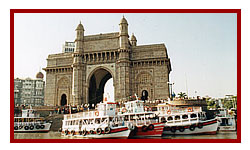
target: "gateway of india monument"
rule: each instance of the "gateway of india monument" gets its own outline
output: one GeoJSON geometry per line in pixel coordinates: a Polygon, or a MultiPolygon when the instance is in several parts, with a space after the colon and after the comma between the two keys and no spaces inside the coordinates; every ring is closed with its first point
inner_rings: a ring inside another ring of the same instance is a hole
{"type": "Polygon", "coordinates": [[[47,67],[43,69],[46,71],[45,105],[59,106],[88,104],[90,105],[99,103],[103,100],[104,86],[107,81],[113,77],[114,95],[115,101],[127,99],[130,96],[136,93],[140,98],[149,100],[162,99],[166,99],[170,97],[169,86],[169,76],[171,69],[171,64],[164,44],[137,45],[137,39],[133,33],[130,38],[128,31],[128,23],[124,16],[121,20],[119,26],[121,31],[109,33],[85,36],[84,33],[85,29],[81,23],[76,27],[76,37],[74,42],[66,42],[65,45],[69,44],[73,45],[72,48],[67,48],[61,53],[49,55],[47,59],[47,67]]]}

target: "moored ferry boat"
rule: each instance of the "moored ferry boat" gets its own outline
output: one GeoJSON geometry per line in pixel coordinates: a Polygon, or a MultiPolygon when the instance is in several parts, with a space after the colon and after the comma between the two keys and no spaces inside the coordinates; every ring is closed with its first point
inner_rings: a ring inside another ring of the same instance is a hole
{"type": "Polygon", "coordinates": [[[62,126],[62,130],[61,134],[64,136],[75,136],[85,138],[128,138],[129,135],[131,131],[128,127],[130,123],[125,123],[122,119],[122,118],[116,115],[116,103],[107,102],[103,103],[97,104],[97,109],[92,111],[80,112],[80,113],[64,115],[64,118],[62,126]]]}
{"type": "Polygon", "coordinates": [[[236,131],[236,121],[235,116],[233,111],[229,111],[225,109],[221,109],[220,108],[219,113],[217,116],[219,123],[219,128],[218,126],[219,131],[236,131]]]}
{"type": "Polygon", "coordinates": [[[125,107],[122,107],[118,113],[119,115],[123,117],[125,122],[132,123],[132,130],[130,136],[131,137],[139,137],[158,136],[162,136],[164,125],[164,123],[159,122],[159,121],[156,117],[155,119],[155,114],[153,113],[151,108],[149,107],[144,106],[144,102],[141,100],[135,99],[137,100],[131,101],[129,101],[125,103],[125,107]]]}
{"type": "Polygon", "coordinates": [[[51,122],[46,122],[43,117],[41,117],[35,112],[37,111],[31,108],[32,109],[23,109],[22,112],[22,116],[16,117],[14,117],[14,132],[45,132],[49,132],[51,126],[51,122]]]}
{"type": "Polygon", "coordinates": [[[157,116],[158,116],[160,121],[165,123],[163,134],[170,135],[174,134],[176,135],[181,134],[179,135],[188,134],[217,134],[218,122],[217,118],[207,120],[206,118],[206,114],[201,109],[201,107],[194,107],[196,106],[190,107],[178,107],[167,104],[159,104],[157,107],[157,112],[155,112],[157,116]]]}

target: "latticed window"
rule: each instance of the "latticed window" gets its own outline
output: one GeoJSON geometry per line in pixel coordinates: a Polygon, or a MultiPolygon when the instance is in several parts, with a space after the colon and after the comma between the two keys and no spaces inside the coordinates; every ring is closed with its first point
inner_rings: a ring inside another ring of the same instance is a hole
{"type": "Polygon", "coordinates": [[[152,82],[152,78],[150,74],[146,73],[142,73],[139,78],[139,82],[140,84],[151,83],[152,82]]]}

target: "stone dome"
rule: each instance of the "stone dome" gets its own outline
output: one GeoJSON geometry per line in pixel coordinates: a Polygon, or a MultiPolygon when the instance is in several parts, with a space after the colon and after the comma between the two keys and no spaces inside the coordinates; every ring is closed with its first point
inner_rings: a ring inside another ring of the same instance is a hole
{"type": "Polygon", "coordinates": [[[40,78],[43,79],[44,77],[43,73],[42,72],[38,72],[36,75],[36,78],[40,78]]]}
{"type": "Polygon", "coordinates": [[[128,24],[127,20],[124,18],[124,15],[120,22],[120,24],[128,24]]]}
{"type": "Polygon", "coordinates": [[[84,28],[82,24],[81,25],[81,21],[80,23],[77,27],[76,30],[84,30],[84,28]]]}
{"type": "Polygon", "coordinates": [[[135,38],[134,34],[132,34],[131,39],[131,41],[137,41],[136,36],[135,38]]]}

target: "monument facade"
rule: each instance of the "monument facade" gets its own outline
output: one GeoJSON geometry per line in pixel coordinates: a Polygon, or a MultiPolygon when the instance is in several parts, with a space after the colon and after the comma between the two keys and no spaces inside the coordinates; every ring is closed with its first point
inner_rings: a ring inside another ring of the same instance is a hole
{"type": "Polygon", "coordinates": [[[129,39],[128,28],[128,23],[124,16],[121,20],[119,26],[121,31],[117,32],[94,35],[84,35],[84,26],[80,23],[76,29],[76,37],[74,42],[75,46],[74,51],[65,52],[57,54],[52,54],[47,57],[47,67],[43,69],[46,71],[45,105],[72,105],[91,104],[89,105],[100,103],[103,99],[104,87],[106,82],[113,77],[114,95],[116,100],[126,99],[130,96],[136,94],[143,99],[153,100],[156,99],[166,99],[170,96],[168,83],[171,69],[171,64],[164,44],[141,45],[137,45],[137,40],[133,33],[129,39]]]}

